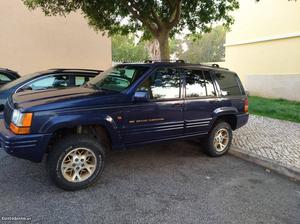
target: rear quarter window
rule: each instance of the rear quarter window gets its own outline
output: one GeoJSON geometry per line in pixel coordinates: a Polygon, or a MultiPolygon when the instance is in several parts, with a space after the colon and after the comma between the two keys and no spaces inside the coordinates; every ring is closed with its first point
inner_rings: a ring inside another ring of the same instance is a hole
{"type": "Polygon", "coordinates": [[[235,73],[227,72],[219,72],[215,74],[216,80],[217,83],[220,89],[222,96],[237,96],[245,94],[243,92],[243,90],[241,84],[241,83],[238,77],[235,73]]]}

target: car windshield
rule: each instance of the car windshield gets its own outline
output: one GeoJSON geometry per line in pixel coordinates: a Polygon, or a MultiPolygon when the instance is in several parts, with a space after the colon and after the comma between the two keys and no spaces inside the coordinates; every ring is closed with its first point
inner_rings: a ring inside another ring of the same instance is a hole
{"type": "Polygon", "coordinates": [[[91,85],[97,88],[98,89],[120,92],[128,88],[146,72],[149,68],[150,67],[135,65],[118,65],[110,69],[99,75],[95,78],[88,82],[87,85],[91,85]]]}

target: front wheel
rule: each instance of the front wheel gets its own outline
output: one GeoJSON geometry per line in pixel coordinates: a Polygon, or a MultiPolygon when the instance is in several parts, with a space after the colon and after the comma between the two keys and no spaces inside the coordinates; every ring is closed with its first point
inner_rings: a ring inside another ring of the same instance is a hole
{"type": "Polygon", "coordinates": [[[50,177],[57,186],[63,189],[68,190],[78,190],[83,189],[96,182],[97,178],[102,174],[104,166],[105,156],[105,151],[101,144],[94,138],[90,136],[74,135],[62,139],[54,146],[53,150],[49,153],[48,157],[47,166],[50,177]]]}
{"type": "Polygon", "coordinates": [[[223,155],[227,153],[231,145],[232,139],[232,131],[231,127],[228,123],[224,122],[221,122],[217,123],[209,134],[206,140],[205,149],[206,153],[210,156],[214,157],[218,157],[223,155]]]}

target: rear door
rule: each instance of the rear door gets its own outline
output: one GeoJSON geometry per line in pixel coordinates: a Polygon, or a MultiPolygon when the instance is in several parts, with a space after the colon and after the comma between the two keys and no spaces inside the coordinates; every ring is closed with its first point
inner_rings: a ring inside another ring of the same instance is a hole
{"type": "Polygon", "coordinates": [[[211,74],[209,70],[204,70],[192,68],[193,69],[185,69],[184,73],[185,75],[185,82],[184,80],[185,88],[185,106],[184,111],[185,131],[185,135],[196,135],[206,133],[209,131],[212,120],[214,110],[220,107],[221,101],[218,100],[216,89],[214,84],[212,80],[211,74]]]}
{"type": "Polygon", "coordinates": [[[138,92],[146,92],[150,99],[146,102],[135,102],[124,112],[125,122],[123,129],[123,137],[126,144],[131,144],[150,141],[154,141],[172,138],[183,135],[184,131],[183,110],[182,87],[182,83],[181,74],[178,69],[165,67],[156,69],[136,90],[138,92]]]}

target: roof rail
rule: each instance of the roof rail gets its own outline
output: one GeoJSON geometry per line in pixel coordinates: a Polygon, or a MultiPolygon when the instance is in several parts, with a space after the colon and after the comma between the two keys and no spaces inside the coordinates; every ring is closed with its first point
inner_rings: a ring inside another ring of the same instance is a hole
{"type": "Polygon", "coordinates": [[[144,63],[162,63],[166,62],[175,63],[185,63],[185,61],[183,60],[145,60],[144,63]]]}
{"type": "Polygon", "coordinates": [[[49,70],[55,70],[59,72],[70,71],[84,71],[95,72],[99,72],[97,73],[103,72],[103,70],[89,69],[85,69],[69,68],[53,68],[49,70]]]}
{"type": "Polygon", "coordinates": [[[6,68],[2,68],[0,67],[1,70],[3,70],[11,72],[16,72],[16,71],[6,68]]]}
{"type": "Polygon", "coordinates": [[[208,65],[210,64],[200,64],[203,66],[208,67],[217,68],[225,70],[230,70],[228,68],[220,67],[219,64],[213,63],[215,64],[208,65]]]}

